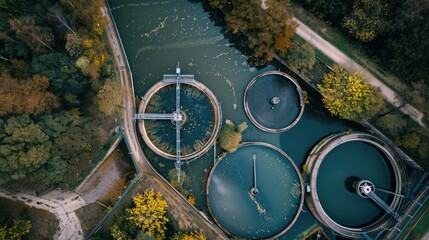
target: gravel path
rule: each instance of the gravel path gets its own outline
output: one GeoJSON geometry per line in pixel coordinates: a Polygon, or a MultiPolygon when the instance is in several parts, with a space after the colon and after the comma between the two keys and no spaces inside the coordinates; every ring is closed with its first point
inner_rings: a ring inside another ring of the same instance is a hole
{"type": "MultiPolygon", "coordinates": [[[[359,72],[362,77],[370,84],[375,87],[380,89],[383,96],[385,100],[396,107],[400,107],[403,103],[402,98],[395,92],[387,86],[366,70],[360,65],[346,55],[334,46],[325,40],[321,37],[315,32],[307,26],[297,19],[295,17],[294,21],[295,20],[299,25],[296,30],[297,34],[322,52],[327,56],[340,65],[353,72],[355,71],[359,72]]],[[[405,105],[399,109],[405,114],[409,116],[417,123],[426,129],[426,127],[422,121],[424,114],[413,106],[409,104],[405,104],[405,105]]]]}

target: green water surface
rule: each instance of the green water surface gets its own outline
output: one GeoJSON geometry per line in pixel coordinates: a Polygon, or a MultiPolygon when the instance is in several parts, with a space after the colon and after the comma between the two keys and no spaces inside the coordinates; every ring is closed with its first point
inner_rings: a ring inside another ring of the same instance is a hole
{"type": "MultiPolygon", "coordinates": [[[[332,133],[356,128],[351,123],[339,120],[330,116],[321,106],[318,98],[310,98],[310,105],[306,106],[302,119],[291,129],[286,132],[278,134],[265,133],[253,126],[246,116],[243,105],[243,96],[245,88],[252,78],[264,71],[271,70],[287,70],[275,63],[263,69],[258,70],[248,65],[246,56],[236,49],[223,35],[220,28],[212,22],[200,3],[195,3],[184,0],[159,1],[147,0],[111,0],[110,5],[122,39],[133,76],[135,90],[137,97],[142,97],[149,88],[162,79],[162,75],[166,73],[174,73],[178,61],[183,74],[194,74],[196,80],[201,82],[209,88],[221,103],[223,120],[229,119],[236,123],[246,122],[250,126],[243,134],[243,141],[259,141],[269,143],[280,148],[292,158],[298,167],[302,165],[309,151],[319,140],[332,133]]],[[[197,159],[190,160],[189,164],[184,164],[182,168],[190,178],[184,186],[197,200],[196,206],[203,211],[207,212],[205,193],[206,180],[208,173],[214,162],[213,149],[197,159]]],[[[303,231],[308,230],[320,224],[305,208],[296,223],[281,239],[301,239],[303,231]]],[[[153,153],[141,142],[146,155],[158,171],[167,176],[168,170],[174,167],[173,161],[160,158],[153,153]]],[[[312,97],[311,90],[306,88],[305,83],[299,82],[303,89],[309,91],[312,97]]],[[[356,151],[349,154],[358,154],[356,151]]]]}

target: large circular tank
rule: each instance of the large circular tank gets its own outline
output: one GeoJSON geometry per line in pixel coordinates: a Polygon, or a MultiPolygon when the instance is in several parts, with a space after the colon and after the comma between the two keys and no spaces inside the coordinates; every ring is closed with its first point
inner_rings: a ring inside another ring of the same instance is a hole
{"type": "Polygon", "coordinates": [[[331,135],[324,139],[312,149],[307,160],[308,172],[307,176],[311,191],[306,198],[307,205],[315,217],[325,225],[341,235],[352,238],[363,238],[364,234],[375,235],[385,228],[389,228],[395,223],[395,219],[372,200],[357,193],[358,185],[362,182],[369,182],[375,186],[374,190],[379,198],[389,206],[395,212],[400,211],[404,184],[404,175],[399,161],[399,157],[393,149],[381,140],[369,134],[361,132],[345,132],[331,135]]]}
{"type": "Polygon", "coordinates": [[[216,223],[228,234],[239,238],[254,239],[277,238],[286,232],[294,223],[298,217],[303,205],[303,186],[300,174],[293,161],[281,150],[267,143],[243,143],[236,151],[225,155],[216,162],[209,175],[206,191],[209,210],[216,223]]]}
{"type": "Polygon", "coordinates": [[[260,129],[267,132],[274,133],[282,132],[288,130],[297,124],[303,114],[304,108],[304,97],[301,89],[298,83],[291,76],[279,71],[268,71],[258,75],[251,80],[246,89],[244,95],[244,106],[246,114],[253,124],[260,129]]]}
{"type": "MultiPolygon", "coordinates": [[[[220,105],[212,92],[200,82],[195,81],[191,82],[182,83],[180,92],[181,98],[181,104],[180,114],[182,119],[180,125],[181,155],[181,159],[185,160],[197,157],[208,151],[215,141],[221,125],[221,112],[220,105]]],[[[175,160],[176,158],[176,129],[175,122],[171,120],[151,119],[152,120],[145,119],[138,123],[139,129],[144,141],[152,151],[165,158],[175,160]]],[[[152,113],[171,114],[176,111],[175,100],[176,102],[176,85],[173,83],[159,82],[150,88],[142,99],[139,109],[139,113],[151,114],[152,113]]]]}

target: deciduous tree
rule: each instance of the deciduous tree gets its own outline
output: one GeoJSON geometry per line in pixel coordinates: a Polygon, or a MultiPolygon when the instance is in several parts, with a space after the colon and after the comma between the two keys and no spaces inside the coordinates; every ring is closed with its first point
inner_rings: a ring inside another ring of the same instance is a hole
{"type": "Polygon", "coordinates": [[[283,56],[286,60],[287,64],[292,68],[299,71],[304,73],[310,71],[313,67],[315,63],[316,60],[314,47],[308,43],[304,43],[300,44],[299,42],[295,41],[293,41],[292,46],[283,56]]]}
{"type": "Polygon", "coordinates": [[[116,109],[120,106],[121,106],[122,98],[122,92],[119,84],[116,82],[110,79],[108,79],[100,90],[96,96],[96,102],[98,107],[100,111],[107,115],[111,115],[114,114],[116,109]]]}
{"type": "Polygon", "coordinates": [[[0,146],[0,184],[8,181],[12,179],[16,180],[24,178],[41,167],[41,166],[47,162],[50,157],[50,151],[52,147],[52,144],[49,140],[49,136],[43,132],[41,126],[35,123],[26,115],[19,115],[21,116],[9,118],[6,122],[0,122],[0,142],[3,142],[0,146]]]}
{"type": "Polygon", "coordinates": [[[284,54],[291,44],[291,37],[294,35],[297,24],[293,19],[293,15],[289,7],[289,0],[267,0],[263,6],[260,0],[237,0],[233,2],[233,8],[226,16],[226,20],[234,32],[242,31],[248,36],[249,46],[253,50],[252,57],[257,60],[253,62],[264,63],[271,60],[274,53],[280,54],[284,54]]]}
{"type": "Polygon", "coordinates": [[[337,116],[341,118],[355,121],[366,120],[374,116],[384,105],[384,101],[377,89],[376,89],[367,83],[360,77],[358,73],[351,73],[339,66],[334,66],[333,72],[324,75],[323,82],[317,85],[321,92],[322,96],[322,100],[325,106],[332,115],[337,116]]]}
{"type": "Polygon", "coordinates": [[[33,72],[36,72],[48,77],[50,84],[50,90],[55,94],[60,97],[66,102],[68,102],[67,96],[69,95],[77,97],[83,92],[88,84],[88,78],[82,74],[80,70],[75,66],[75,62],[71,57],[64,53],[49,53],[42,55],[33,58],[32,65],[31,65],[33,72]]]}
{"type": "Polygon", "coordinates": [[[54,37],[49,28],[45,27],[43,28],[37,25],[33,16],[27,16],[17,19],[10,20],[10,27],[14,30],[17,37],[25,42],[29,48],[30,48],[36,53],[44,52],[46,49],[53,50],[51,46],[53,45],[54,37]]]}
{"type": "Polygon", "coordinates": [[[403,147],[410,150],[415,150],[419,147],[421,140],[420,136],[415,132],[412,132],[400,137],[399,137],[395,139],[395,144],[401,147],[403,147]]]}
{"type": "Polygon", "coordinates": [[[163,239],[165,236],[166,224],[169,220],[166,216],[167,207],[168,207],[167,203],[162,197],[161,192],[155,192],[152,188],[151,190],[147,190],[133,198],[134,207],[126,210],[131,214],[128,219],[133,222],[135,226],[144,231],[145,234],[150,237],[154,237],[157,239],[163,239]]]}
{"type": "Polygon", "coordinates": [[[353,12],[348,16],[344,18],[343,23],[343,27],[347,29],[352,36],[359,40],[363,42],[368,42],[372,40],[381,33],[385,32],[388,22],[388,4],[381,0],[356,0],[353,5],[353,12]]]}
{"type": "Polygon", "coordinates": [[[13,220],[12,227],[7,224],[2,226],[0,226],[0,240],[21,240],[24,235],[25,235],[30,232],[31,226],[31,222],[27,220],[15,220],[17,219],[13,220]]]}
{"type": "Polygon", "coordinates": [[[207,238],[202,231],[195,231],[191,232],[188,232],[184,233],[180,232],[175,234],[171,239],[172,240],[207,240],[207,238]]]}
{"type": "Polygon", "coordinates": [[[219,138],[219,144],[221,148],[229,152],[233,152],[236,150],[240,143],[242,139],[242,130],[243,132],[247,128],[247,124],[244,122],[237,126],[227,119],[226,124],[222,127],[219,138]]]}
{"type": "Polygon", "coordinates": [[[75,57],[79,57],[83,52],[83,48],[82,43],[83,45],[83,39],[76,33],[67,33],[66,36],[66,42],[65,47],[70,56],[75,57]]]}
{"type": "Polygon", "coordinates": [[[3,104],[0,105],[0,117],[9,114],[38,114],[44,112],[48,112],[60,106],[58,99],[54,94],[49,91],[48,92],[49,82],[45,76],[35,75],[30,79],[26,80],[18,80],[13,78],[7,74],[2,74],[0,77],[0,99],[3,104]]]}
{"type": "Polygon", "coordinates": [[[68,31],[72,33],[76,33],[74,23],[71,18],[60,9],[56,8],[51,8],[48,12],[48,16],[58,23],[57,28],[64,28],[68,31]]]}

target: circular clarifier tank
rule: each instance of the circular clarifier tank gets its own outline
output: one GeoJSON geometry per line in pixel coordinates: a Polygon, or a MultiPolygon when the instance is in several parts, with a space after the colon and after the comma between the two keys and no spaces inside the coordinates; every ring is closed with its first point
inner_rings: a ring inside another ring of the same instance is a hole
{"type": "Polygon", "coordinates": [[[253,78],[246,88],[244,96],[244,105],[247,116],[255,126],[264,131],[272,133],[283,132],[293,127],[300,119],[304,110],[304,99],[301,88],[295,80],[285,73],[278,71],[267,71],[253,78]]]}
{"type": "Polygon", "coordinates": [[[229,153],[216,162],[209,175],[206,191],[209,210],[218,225],[231,236],[249,239],[257,239],[276,238],[282,235],[293,225],[302,209],[303,201],[303,187],[301,177],[293,161],[281,150],[269,144],[263,143],[243,143],[235,152],[229,153]]]}
{"type": "Polygon", "coordinates": [[[307,198],[307,202],[312,213],[324,224],[342,235],[353,238],[362,237],[364,233],[373,234],[388,226],[394,222],[394,218],[368,197],[363,197],[357,193],[358,183],[364,181],[373,183],[377,196],[395,212],[399,210],[402,198],[398,195],[403,193],[403,186],[402,172],[398,162],[398,156],[389,146],[379,139],[369,134],[358,132],[342,133],[332,135],[324,139],[313,149],[308,158],[308,175],[311,191],[307,198]]]}
{"type": "MultiPolygon", "coordinates": [[[[195,82],[182,83],[180,90],[180,137],[181,149],[180,153],[183,160],[194,158],[206,152],[213,144],[219,131],[221,123],[221,112],[220,105],[212,92],[201,83],[194,81],[195,82]]],[[[163,157],[170,159],[176,159],[176,122],[170,118],[162,119],[158,115],[157,119],[146,119],[139,122],[139,128],[144,141],[154,152],[163,157]]],[[[165,116],[175,114],[176,108],[176,85],[173,83],[158,82],[144,96],[139,107],[139,113],[148,114],[162,114],[165,116]]]]}

